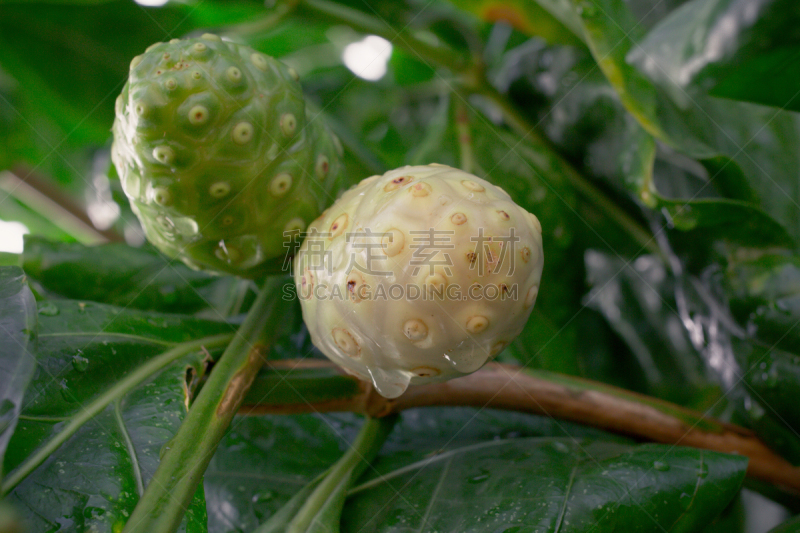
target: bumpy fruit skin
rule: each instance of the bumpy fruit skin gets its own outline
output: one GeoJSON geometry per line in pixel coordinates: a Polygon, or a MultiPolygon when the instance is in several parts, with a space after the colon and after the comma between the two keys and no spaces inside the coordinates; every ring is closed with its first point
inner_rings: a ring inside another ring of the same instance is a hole
{"type": "Polygon", "coordinates": [[[149,240],[168,255],[179,258],[193,268],[254,277],[282,270],[289,247],[284,232],[300,232],[334,199],[339,185],[341,145],[320,121],[309,118],[296,73],[287,66],[248,47],[221,40],[217,35],[206,34],[202,37],[154,44],[132,60],[129,79],[117,100],[112,155],[124,188],[149,240]]]}
{"type": "Polygon", "coordinates": [[[309,232],[295,260],[295,285],[313,344],[329,358],[363,380],[371,380],[380,394],[391,399],[398,396],[411,384],[441,381],[475,371],[503,350],[523,329],[538,295],[543,263],[541,226],[537,218],[514,203],[507,193],[483,179],[453,168],[434,164],[406,167],[368,178],[347,192],[309,227],[309,232]]]}

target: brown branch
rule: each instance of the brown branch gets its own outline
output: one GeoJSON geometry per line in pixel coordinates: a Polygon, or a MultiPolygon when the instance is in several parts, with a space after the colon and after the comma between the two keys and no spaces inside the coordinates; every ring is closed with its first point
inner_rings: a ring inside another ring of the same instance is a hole
{"type": "MultiPolygon", "coordinates": [[[[779,486],[796,495],[800,495],[800,470],[775,453],[747,429],[710,418],[701,413],[643,395],[605,385],[570,377],[538,375],[511,365],[491,363],[476,373],[446,382],[409,387],[405,394],[394,400],[386,400],[376,393],[371,385],[359,381],[357,392],[349,396],[309,403],[243,405],[240,414],[288,414],[314,412],[348,411],[383,416],[413,408],[435,406],[461,406],[486,407],[531,413],[575,422],[648,441],[700,448],[743,455],[749,458],[748,475],[779,486]]],[[[333,364],[318,360],[272,362],[270,366],[277,370],[325,368],[335,368],[333,364]]]]}

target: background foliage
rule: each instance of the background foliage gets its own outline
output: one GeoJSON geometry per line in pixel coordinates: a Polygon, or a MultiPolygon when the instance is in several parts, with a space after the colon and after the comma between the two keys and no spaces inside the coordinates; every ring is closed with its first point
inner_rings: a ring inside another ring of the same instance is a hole
{"type": "MultiPolygon", "coordinates": [[[[800,140],[798,63],[800,8],[795,0],[639,0],[299,1],[294,6],[214,0],[171,2],[156,9],[122,1],[0,2],[0,172],[0,220],[22,222],[30,230],[23,253],[0,254],[0,311],[0,462],[5,498],[0,506],[0,531],[121,531],[210,367],[255,297],[251,283],[194,272],[146,245],[108,161],[113,102],[126,79],[129,60],[154,42],[211,30],[282,59],[300,72],[308,100],[344,142],[347,178],[352,182],[402,165],[434,162],[463,166],[499,185],[543,223],[546,261],[540,298],[525,332],[500,356],[503,361],[589,378],[661,398],[746,426],[793,464],[800,464],[800,255],[800,140]],[[343,49],[372,33],[392,43],[386,74],[377,81],[364,80],[342,63],[343,49]],[[471,137],[469,147],[459,140],[464,118],[471,137]]],[[[541,417],[467,408],[437,408],[405,412],[373,463],[352,487],[340,515],[342,531],[766,531],[799,510],[796,497],[743,480],[746,461],[737,456],[634,442],[591,428],[541,417]]],[[[213,458],[181,528],[187,531],[252,531],[344,453],[357,434],[359,416],[342,414],[237,417],[213,458]]],[[[295,306],[271,326],[281,332],[271,358],[317,358],[295,306]]],[[[289,377],[287,394],[324,395],[311,374],[289,377]]],[[[774,531],[797,531],[797,517],[774,531]]],[[[336,526],[339,512],[317,525],[336,526]]]]}

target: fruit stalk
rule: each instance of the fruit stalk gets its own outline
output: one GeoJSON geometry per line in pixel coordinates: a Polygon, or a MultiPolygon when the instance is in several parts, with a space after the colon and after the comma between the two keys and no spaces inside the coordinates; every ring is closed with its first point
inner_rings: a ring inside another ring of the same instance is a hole
{"type": "Polygon", "coordinates": [[[410,388],[398,399],[388,400],[376,393],[370,384],[346,375],[331,362],[310,360],[286,360],[272,363],[257,379],[250,397],[246,398],[242,413],[255,415],[318,412],[355,412],[377,417],[398,413],[408,409],[435,406],[468,406],[519,411],[575,422],[644,440],[746,455],[750,460],[747,476],[776,485],[794,496],[800,495],[800,467],[794,466],[769,448],[748,429],[711,418],[704,414],[665,401],[593,381],[505,364],[491,363],[473,374],[442,383],[430,383],[410,388]]]}
{"type": "Polygon", "coordinates": [[[154,475],[128,521],[123,533],[171,533],[178,527],[187,508],[219,443],[241,405],[247,391],[266,358],[270,346],[281,330],[279,326],[267,328],[267,324],[277,321],[287,312],[288,303],[279,297],[279,291],[285,279],[272,277],[267,280],[234,339],[217,362],[174,438],[170,441],[154,475]]]}

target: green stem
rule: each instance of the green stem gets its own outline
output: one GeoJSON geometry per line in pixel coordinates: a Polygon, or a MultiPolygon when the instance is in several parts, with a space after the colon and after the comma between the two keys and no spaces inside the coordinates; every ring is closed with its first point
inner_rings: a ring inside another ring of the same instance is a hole
{"type": "Polygon", "coordinates": [[[182,343],[152,359],[137,369],[120,381],[89,404],[81,411],[69,419],[70,420],[61,431],[49,440],[5,479],[0,493],[7,494],[48,458],[68,439],[73,435],[85,424],[100,413],[112,402],[123,397],[157,372],[163,369],[174,361],[192,352],[204,348],[214,348],[223,346],[229,342],[233,336],[228,334],[207,337],[194,341],[182,343]]]}
{"type": "Polygon", "coordinates": [[[282,328],[278,326],[267,328],[267,323],[279,321],[287,303],[280,298],[278,291],[284,282],[284,278],[269,278],[265,284],[236,335],[216,364],[178,431],[170,443],[154,475],[126,524],[124,533],[171,533],[177,529],[201,481],[208,464],[241,404],[246,392],[264,361],[267,349],[282,328]]]}
{"type": "Polygon", "coordinates": [[[463,171],[469,173],[473,173],[474,164],[474,160],[472,142],[468,112],[463,99],[457,95],[454,99],[456,128],[460,152],[460,166],[463,171]]]}
{"type": "Polygon", "coordinates": [[[408,51],[412,54],[421,56],[433,63],[458,71],[468,66],[468,58],[448,48],[428,43],[412,35],[408,32],[399,32],[389,24],[376,17],[338,3],[325,0],[300,0],[298,7],[299,15],[310,17],[315,20],[324,21],[335,24],[345,24],[358,31],[383,37],[395,45],[408,51]]]}
{"type": "Polygon", "coordinates": [[[228,26],[222,31],[222,35],[241,39],[241,38],[249,36],[262,34],[274,28],[290,14],[296,8],[296,2],[285,2],[275,6],[271,12],[255,20],[228,26]]]}
{"type": "Polygon", "coordinates": [[[344,455],[326,471],[306,485],[288,502],[253,533],[306,533],[315,529],[315,524],[323,529],[339,522],[348,490],[364,471],[377,454],[393,427],[397,417],[372,418],[367,416],[358,436],[344,455]]]}
{"type": "MultiPolygon", "coordinates": [[[[575,190],[599,208],[606,216],[617,224],[633,238],[642,248],[653,254],[663,257],[663,253],[650,232],[637,221],[620,208],[600,189],[562,158],[549,142],[536,132],[534,127],[511,103],[508,99],[484,82],[478,93],[484,96],[501,110],[509,126],[521,136],[524,141],[536,146],[544,147],[554,160],[559,168],[575,190]]],[[[544,164],[539,170],[545,173],[547,168],[544,164]]]]}
{"type": "Polygon", "coordinates": [[[395,417],[378,419],[367,417],[358,436],[347,452],[333,466],[328,474],[314,491],[289,526],[288,533],[298,533],[306,531],[319,511],[328,501],[334,491],[342,491],[346,493],[351,483],[359,478],[370,462],[377,454],[394,425],[395,417]],[[349,481],[345,487],[342,482],[345,478],[349,481]]]}
{"type": "Polygon", "coordinates": [[[482,95],[499,107],[510,127],[529,143],[545,147],[574,188],[583,196],[596,205],[606,216],[617,224],[633,238],[645,251],[664,257],[663,253],[647,229],[621,209],[602,191],[561,157],[551,144],[537,133],[533,125],[517,110],[506,96],[502,95],[487,81],[480,65],[469,63],[469,59],[446,48],[431,45],[408,34],[401,35],[388,24],[363,12],[326,0],[300,0],[298,7],[300,12],[334,23],[344,24],[362,32],[375,34],[383,37],[430,62],[447,68],[462,75],[461,83],[470,93],[482,95]]]}

